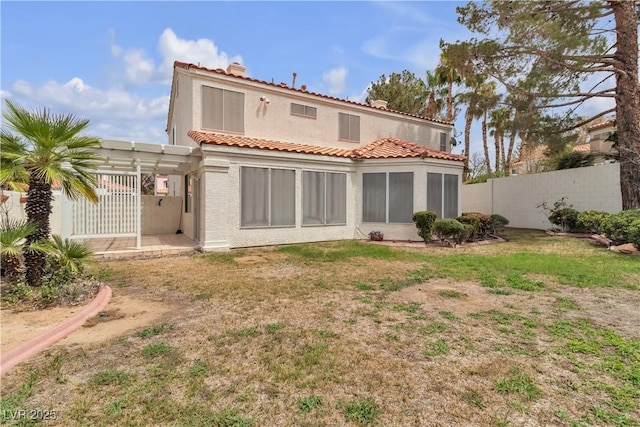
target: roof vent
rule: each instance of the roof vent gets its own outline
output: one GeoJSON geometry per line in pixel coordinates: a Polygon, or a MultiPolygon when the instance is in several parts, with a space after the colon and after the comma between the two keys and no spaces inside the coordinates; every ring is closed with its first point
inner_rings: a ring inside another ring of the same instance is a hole
{"type": "Polygon", "coordinates": [[[303,84],[302,86],[301,84],[301,89],[302,91],[306,91],[307,89],[307,85],[303,84]]]}
{"type": "Polygon", "coordinates": [[[236,76],[244,77],[245,75],[246,67],[236,62],[232,62],[234,63],[229,64],[227,68],[227,74],[230,74],[236,76]]]}
{"type": "Polygon", "coordinates": [[[387,109],[387,106],[388,102],[384,100],[373,100],[370,105],[376,108],[387,109]]]}

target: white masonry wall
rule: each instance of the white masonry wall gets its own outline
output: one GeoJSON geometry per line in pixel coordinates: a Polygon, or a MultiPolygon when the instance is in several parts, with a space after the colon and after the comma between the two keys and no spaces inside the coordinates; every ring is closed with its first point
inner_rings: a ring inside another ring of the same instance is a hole
{"type": "Polygon", "coordinates": [[[544,201],[550,206],[563,197],[567,197],[567,202],[579,211],[598,210],[615,213],[623,209],[620,188],[620,173],[619,164],[608,164],[588,167],[491,179],[487,183],[466,185],[462,186],[462,212],[475,211],[490,214],[495,213],[507,217],[510,221],[509,226],[519,228],[546,229],[552,226],[537,206],[544,201]]]}

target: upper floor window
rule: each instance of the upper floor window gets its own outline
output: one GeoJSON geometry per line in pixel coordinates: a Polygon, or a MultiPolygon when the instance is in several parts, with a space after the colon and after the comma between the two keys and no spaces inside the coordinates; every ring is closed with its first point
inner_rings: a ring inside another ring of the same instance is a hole
{"type": "Polygon", "coordinates": [[[202,86],[202,128],[229,132],[244,133],[244,93],[211,87],[206,86],[202,86]]]}
{"type": "Polygon", "coordinates": [[[358,142],[360,141],[360,117],[358,116],[343,113],[339,113],[339,139],[344,140],[358,142]]]}
{"type": "Polygon", "coordinates": [[[442,151],[446,152],[447,150],[447,134],[443,132],[441,132],[440,135],[440,151],[442,151]]]}
{"type": "Polygon", "coordinates": [[[291,103],[291,115],[295,115],[307,117],[312,118],[317,118],[317,108],[295,103],[291,103]]]}

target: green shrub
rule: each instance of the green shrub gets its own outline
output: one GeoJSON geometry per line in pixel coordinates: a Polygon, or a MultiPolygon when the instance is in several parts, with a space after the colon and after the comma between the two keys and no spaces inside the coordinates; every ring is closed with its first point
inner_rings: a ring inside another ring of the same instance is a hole
{"type": "Polygon", "coordinates": [[[566,207],[555,211],[550,214],[548,218],[551,223],[555,225],[559,226],[562,231],[570,231],[576,228],[578,217],[578,211],[570,207],[566,207]]]}
{"type": "Polygon", "coordinates": [[[629,240],[635,245],[636,249],[640,250],[640,219],[635,219],[631,224],[630,223],[628,235],[629,233],[629,240]]]}
{"type": "Polygon", "coordinates": [[[480,235],[479,230],[481,221],[478,217],[470,216],[465,216],[464,215],[455,219],[460,223],[465,224],[471,227],[470,233],[469,234],[468,241],[475,241],[480,235]]]}
{"type": "Polygon", "coordinates": [[[478,218],[479,222],[477,230],[477,239],[485,239],[491,236],[494,232],[494,227],[493,222],[491,216],[477,212],[467,212],[462,214],[463,217],[469,217],[478,218]]]}
{"type": "Polygon", "coordinates": [[[420,211],[414,213],[412,218],[418,230],[418,235],[426,242],[432,241],[432,234],[433,226],[436,220],[437,216],[436,212],[426,211],[420,211]]]}
{"type": "Polygon", "coordinates": [[[600,232],[615,243],[615,245],[630,242],[632,239],[630,235],[631,226],[636,220],[640,219],[640,209],[636,209],[634,210],[626,210],[609,216],[602,221],[600,232]]]}
{"type": "Polygon", "coordinates": [[[491,218],[493,224],[493,228],[494,234],[502,233],[504,231],[505,227],[505,226],[509,224],[509,220],[505,217],[501,215],[497,214],[493,214],[492,213],[491,218]]]}
{"type": "Polygon", "coordinates": [[[577,227],[595,233],[599,232],[602,222],[612,214],[602,211],[592,210],[588,210],[578,214],[577,227]]]}
{"type": "Polygon", "coordinates": [[[463,242],[468,239],[469,236],[472,231],[472,227],[467,224],[463,224],[454,219],[443,219],[435,222],[433,228],[433,232],[440,241],[452,244],[458,244],[463,242]]]}
{"type": "Polygon", "coordinates": [[[576,168],[594,165],[593,164],[595,158],[592,153],[568,152],[564,153],[558,158],[556,167],[558,171],[559,170],[576,168]]]}

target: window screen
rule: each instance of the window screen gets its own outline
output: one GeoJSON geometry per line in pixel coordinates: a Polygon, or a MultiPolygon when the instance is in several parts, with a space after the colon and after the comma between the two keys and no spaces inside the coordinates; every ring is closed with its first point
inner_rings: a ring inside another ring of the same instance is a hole
{"type": "Polygon", "coordinates": [[[303,225],[332,224],[346,224],[346,174],[340,173],[332,173],[305,171],[303,173],[303,225]]]}
{"type": "Polygon", "coordinates": [[[386,222],[386,173],[363,173],[363,222],[386,222]]]}
{"type": "Polygon", "coordinates": [[[270,190],[271,195],[270,204],[271,219],[270,226],[290,226],[295,225],[295,170],[271,169],[270,190]]]}
{"type": "Polygon", "coordinates": [[[436,213],[438,218],[442,218],[442,174],[436,173],[427,173],[427,210],[431,211],[436,213]]]}
{"type": "Polygon", "coordinates": [[[360,141],[360,117],[358,116],[343,113],[339,113],[339,139],[351,141],[360,141]]]}
{"type": "Polygon", "coordinates": [[[440,151],[447,151],[447,134],[441,132],[440,135],[440,151]]]}
{"type": "Polygon", "coordinates": [[[346,174],[342,173],[326,173],[326,224],[346,224],[346,174]]]}
{"type": "Polygon", "coordinates": [[[202,128],[241,133],[244,133],[244,93],[203,86],[202,89],[202,128]]]}
{"type": "Polygon", "coordinates": [[[291,226],[295,225],[295,171],[291,170],[245,167],[241,167],[241,226],[248,227],[291,226]]]}
{"type": "Polygon", "coordinates": [[[402,173],[389,173],[389,214],[388,219],[389,223],[411,223],[413,214],[413,172],[402,173]]]}
{"type": "Polygon", "coordinates": [[[444,218],[454,218],[458,216],[458,176],[456,175],[444,174],[444,218]]]}
{"type": "Polygon", "coordinates": [[[323,224],[325,216],[325,199],[324,172],[315,172],[303,171],[303,225],[323,224]]]}

